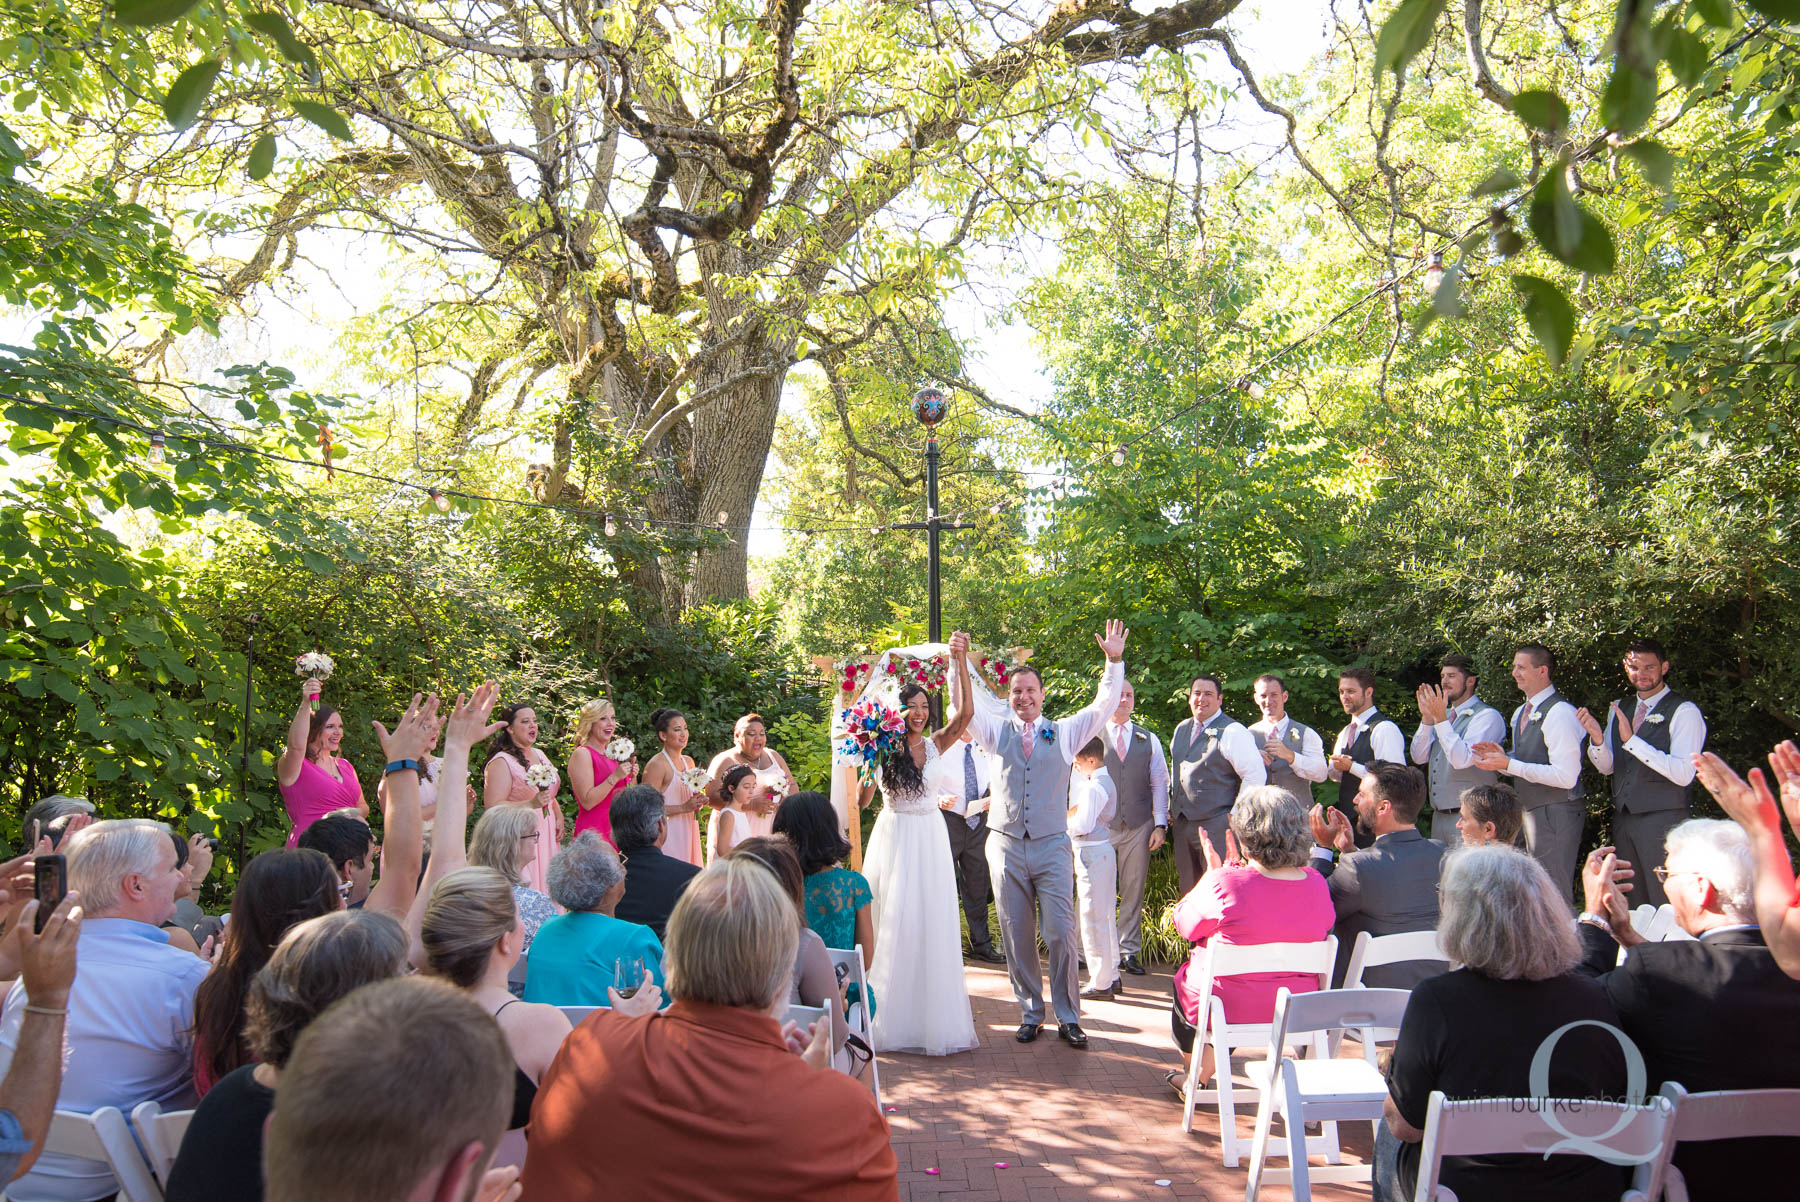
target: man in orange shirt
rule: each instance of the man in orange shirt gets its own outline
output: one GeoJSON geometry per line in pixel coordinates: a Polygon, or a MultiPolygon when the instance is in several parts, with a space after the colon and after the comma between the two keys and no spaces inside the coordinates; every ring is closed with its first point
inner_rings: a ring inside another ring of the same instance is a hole
{"type": "Polygon", "coordinates": [[[800,918],[774,875],[753,859],[721,859],[694,878],[670,917],[664,964],[672,1006],[656,1015],[635,1018],[599,1010],[571,1034],[539,1083],[528,1132],[523,1202],[586,1202],[594,1197],[668,1196],[724,1202],[783,1202],[810,1199],[837,1202],[898,1202],[897,1166],[886,1123],[867,1088],[829,1068],[830,1023],[821,1021],[810,1035],[777,1023],[788,1003],[800,918]]]}

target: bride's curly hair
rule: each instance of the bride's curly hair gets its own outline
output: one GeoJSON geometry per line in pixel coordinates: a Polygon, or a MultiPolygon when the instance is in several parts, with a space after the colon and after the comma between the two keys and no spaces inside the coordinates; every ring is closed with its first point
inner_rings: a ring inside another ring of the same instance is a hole
{"type": "MultiPolygon", "coordinates": [[[[880,768],[884,788],[891,796],[911,798],[923,792],[924,784],[920,767],[913,758],[908,745],[903,746],[900,753],[885,761],[880,768]]],[[[903,711],[914,696],[925,696],[927,691],[917,683],[907,683],[899,689],[899,705],[903,711]]],[[[923,736],[930,738],[929,723],[923,736]]]]}

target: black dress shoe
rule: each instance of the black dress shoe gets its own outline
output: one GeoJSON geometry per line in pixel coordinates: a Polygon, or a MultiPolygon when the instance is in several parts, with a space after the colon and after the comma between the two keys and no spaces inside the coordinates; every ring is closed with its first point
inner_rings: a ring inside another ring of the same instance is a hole
{"type": "Polygon", "coordinates": [[[1015,1037],[1017,1042],[1026,1044],[1036,1041],[1042,1025],[1036,1023],[1022,1022],[1018,1028],[1015,1037]]]}
{"type": "Polygon", "coordinates": [[[1006,964],[1006,956],[991,944],[984,947],[971,950],[970,957],[991,964],[1006,964]]]}
{"type": "Polygon", "coordinates": [[[1146,975],[1146,970],[1135,954],[1129,954],[1122,960],[1121,965],[1122,970],[1132,975],[1146,975]]]}
{"type": "Polygon", "coordinates": [[[1059,1036],[1072,1048],[1079,1050],[1085,1050],[1088,1045],[1088,1038],[1078,1024],[1070,1023],[1068,1024],[1059,1024],[1059,1036]]]}

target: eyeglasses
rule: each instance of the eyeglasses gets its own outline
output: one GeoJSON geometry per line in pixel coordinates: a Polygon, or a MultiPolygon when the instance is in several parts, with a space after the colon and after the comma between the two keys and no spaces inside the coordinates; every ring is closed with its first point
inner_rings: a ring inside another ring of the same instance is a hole
{"type": "Polygon", "coordinates": [[[1665,884],[1671,876],[1689,875],[1704,876],[1695,870],[1671,870],[1663,866],[1657,866],[1651,870],[1659,883],[1665,884]]]}
{"type": "Polygon", "coordinates": [[[519,841],[528,841],[540,839],[541,832],[534,831],[534,832],[521,836],[519,841]]]}
{"type": "Polygon", "coordinates": [[[346,881],[340,881],[337,887],[338,895],[343,899],[347,899],[351,893],[353,886],[352,882],[346,881]]]}

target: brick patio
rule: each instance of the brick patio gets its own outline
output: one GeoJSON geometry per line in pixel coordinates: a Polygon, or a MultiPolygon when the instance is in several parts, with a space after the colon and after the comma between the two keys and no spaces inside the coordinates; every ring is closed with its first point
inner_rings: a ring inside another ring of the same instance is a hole
{"type": "MultiPolygon", "coordinates": [[[[1203,1198],[1222,1202],[1243,1197],[1247,1171],[1221,1165],[1216,1113],[1204,1105],[1196,1113],[1195,1133],[1182,1134],[1179,1107],[1162,1076],[1179,1062],[1169,1032],[1170,975],[1126,976],[1126,993],[1116,1002],[1083,1002],[1083,1025],[1091,1040],[1087,1052],[1076,1052],[1055,1037],[1053,1024],[1031,1046],[1015,1043],[1018,1012],[1002,966],[968,964],[965,970],[981,1047],[970,1053],[944,1058],[884,1056],[881,1063],[884,1098],[899,1166],[902,1199],[1021,1200],[1203,1198]]],[[[1371,1135],[1365,1124],[1340,1125],[1348,1159],[1366,1159],[1371,1135]]],[[[1367,1200],[1367,1185],[1314,1187],[1320,1200],[1367,1200]]],[[[1239,1130],[1247,1144],[1253,1130],[1254,1102],[1239,1111],[1239,1130]]],[[[1291,1191],[1271,1185],[1260,1196],[1285,1202],[1291,1191]]]]}

